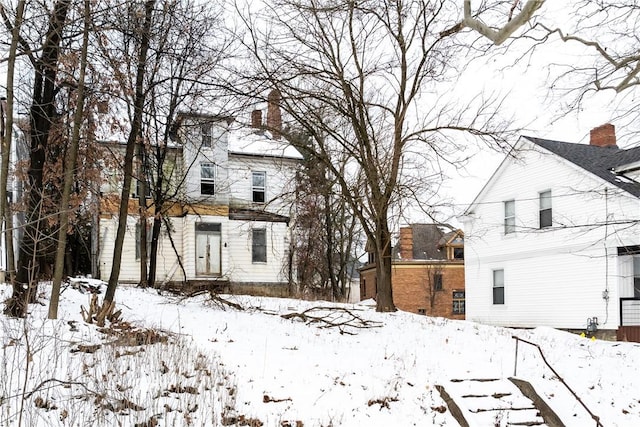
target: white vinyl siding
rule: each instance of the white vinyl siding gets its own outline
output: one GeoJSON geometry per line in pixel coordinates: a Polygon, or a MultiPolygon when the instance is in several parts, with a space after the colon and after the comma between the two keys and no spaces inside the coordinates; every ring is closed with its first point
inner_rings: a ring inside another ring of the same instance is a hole
{"type": "Polygon", "coordinates": [[[619,321],[618,298],[633,296],[631,259],[627,272],[620,270],[625,264],[618,262],[617,247],[639,244],[640,224],[635,220],[640,209],[640,201],[631,195],[611,186],[580,168],[525,141],[517,156],[508,157],[476,200],[464,220],[465,246],[466,319],[500,326],[521,327],[545,326],[572,329],[585,329],[587,318],[598,317],[601,329],[616,329],[619,321]],[[552,188],[553,227],[544,232],[539,232],[540,191],[552,188]],[[505,215],[504,201],[517,200],[517,232],[505,239],[504,219],[505,215]],[[493,269],[507,272],[504,305],[493,305],[493,269]],[[604,289],[608,289],[608,300],[603,299],[604,289]],[[606,222],[610,224],[606,227],[597,225],[606,222]]]}

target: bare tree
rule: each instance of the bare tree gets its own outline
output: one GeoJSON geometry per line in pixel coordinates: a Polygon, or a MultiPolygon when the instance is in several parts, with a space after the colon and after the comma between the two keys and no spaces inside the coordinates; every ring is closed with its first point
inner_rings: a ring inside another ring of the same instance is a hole
{"type": "Polygon", "coordinates": [[[80,142],[80,129],[83,123],[83,118],[85,95],[85,77],[87,65],[89,34],[91,24],[89,0],[84,0],[84,23],[83,38],[80,56],[80,67],[77,90],[77,97],[73,125],[73,133],[68,155],[65,162],[64,181],[60,206],[59,225],[53,281],[49,305],[48,318],[53,319],[57,318],[57,313],[60,290],[64,269],[67,229],[69,203],[71,195],[75,168],[77,160],[80,142]]]}
{"type": "Polygon", "coordinates": [[[497,139],[494,104],[485,101],[478,110],[466,105],[448,105],[432,95],[439,84],[446,80],[448,68],[457,49],[446,30],[455,24],[446,1],[379,2],[375,1],[350,2],[303,0],[276,1],[266,13],[274,28],[266,28],[247,18],[248,43],[255,71],[251,76],[245,73],[247,84],[277,88],[283,96],[282,106],[292,121],[303,128],[314,141],[313,160],[325,165],[336,178],[342,194],[350,205],[375,253],[377,284],[377,311],[395,311],[391,283],[391,239],[390,224],[392,209],[400,204],[404,194],[419,194],[418,188],[429,188],[434,184],[423,177],[438,175],[439,162],[455,162],[455,131],[466,132],[488,140],[497,139]],[[347,163],[337,163],[343,153],[347,154],[347,163]]]}
{"type": "Polygon", "coordinates": [[[12,316],[25,317],[28,297],[34,297],[37,272],[35,263],[39,255],[39,245],[43,239],[41,233],[43,224],[41,215],[42,211],[43,175],[46,158],[46,149],[50,130],[56,114],[55,108],[56,80],[63,33],[67,23],[67,15],[71,0],[60,0],[55,2],[48,19],[48,27],[38,49],[31,48],[25,38],[20,38],[21,47],[30,58],[34,69],[33,88],[29,117],[30,158],[27,187],[28,194],[26,222],[20,243],[16,279],[14,283],[12,296],[6,303],[5,312],[12,316]]]}
{"type": "MultiPolygon", "coordinates": [[[[151,204],[145,211],[153,220],[148,258],[141,250],[141,264],[149,263],[146,281],[147,286],[155,286],[158,246],[163,219],[184,190],[186,174],[192,165],[186,165],[186,171],[177,165],[176,151],[172,145],[178,113],[201,109],[201,105],[216,97],[217,87],[217,74],[221,62],[231,54],[230,41],[222,24],[222,11],[218,6],[187,1],[175,4],[171,10],[165,11],[160,26],[156,31],[158,35],[152,46],[153,56],[151,62],[154,80],[149,86],[148,112],[145,116],[144,151],[140,157],[143,172],[139,177],[141,184],[148,185],[151,204]]],[[[220,111],[225,107],[220,102],[215,105],[220,111]]],[[[203,123],[206,128],[214,123],[203,123]]]]}
{"type": "MultiPolygon", "coordinates": [[[[340,194],[340,187],[334,177],[330,175],[325,165],[314,161],[311,154],[299,174],[297,182],[294,249],[298,288],[299,293],[315,296],[330,297],[340,302],[347,297],[347,287],[353,274],[357,257],[356,252],[357,245],[362,239],[357,218],[352,213],[350,206],[340,194]]],[[[305,155],[303,140],[296,143],[305,155]]],[[[298,136],[292,139],[298,140],[298,136]]]]}
{"type": "Polygon", "coordinates": [[[14,92],[14,82],[16,58],[18,53],[18,45],[25,6],[25,0],[19,0],[16,9],[15,20],[11,23],[4,6],[0,6],[1,13],[6,27],[11,30],[11,41],[8,54],[7,69],[6,100],[3,110],[4,116],[2,138],[0,176],[0,223],[4,223],[2,231],[7,253],[6,262],[6,268],[10,282],[13,284],[15,280],[15,260],[13,240],[13,214],[10,208],[7,191],[10,162],[12,148],[14,104],[15,99],[14,92]]]}
{"type": "Polygon", "coordinates": [[[121,195],[116,238],[111,272],[102,306],[97,317],[98,324],[103,324],[106,318],[113,312],[115,305],[114,299],[119,277],[122,253],[128,215],[129,192],[131,186],[133,171],[133,160],[136,145],[139,141],[141,131],[143,111],[147,93],[144,83],[145,79],[147,55],[150,47],[152,20],[155,4],[155,0],[147,0],[141,10],[133,10],[134,16],[139,22],[139,29],[134,31],[137,35],[135,44],[135,81],[133,99],[133,112],[123,165],[124,171],[123,184],[121,195]]]}
{"type": "Polygon", "coordinates": [[[519,44],[519,53],[514,54],[514,60],[524,57],[523,52],[531,54],[559,40],[579,51],[579,58],[569,56],[567,61],[546,64],[552,69],[549,78],[549,95],[564,99],[566,111],[579,110],[587,99],[595,93],[609,91],[614,94],[615,104],[621,104],[618,119],[630,125],[637,120],[633,100],[636,89],[640,84],[640,52],[637,41],[640,18],[640,6],[634,1],[581,1],[566,3],[549,3],[544,0],[497,0],[493,2],[482,2],[477,10],[472,10],[470,0],[464,0],[464,14],[462,20],[446,31],[453,33],[469,28],[496,45],[504,44],[508,39],[527,39],[526,43],[519,44]]]}

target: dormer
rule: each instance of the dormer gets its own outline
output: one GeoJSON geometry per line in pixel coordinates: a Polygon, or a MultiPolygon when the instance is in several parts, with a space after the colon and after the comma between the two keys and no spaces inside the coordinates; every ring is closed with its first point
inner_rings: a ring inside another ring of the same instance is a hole
{"type": "Polygon", "coordinates": [[[443,235],[443,236],[438,243],[438,248],[446,253],[446,259],[450,261],[460,261],[464,260],[464,234],[462,230],[455,230],[443,235]]]}

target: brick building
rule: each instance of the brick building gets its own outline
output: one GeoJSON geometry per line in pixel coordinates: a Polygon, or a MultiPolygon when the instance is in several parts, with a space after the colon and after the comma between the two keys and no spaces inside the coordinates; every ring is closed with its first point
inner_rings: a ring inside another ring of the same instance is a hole
{"type": "MultiPolygon", "coordinates": [[[[415,313],[457,319],[465,319],[464,233],[447,225],[429,224],[413,224],[401,228],[398,245],[393,249],[392,282],[394,303],[398,309],[415,313]]],[[[360,285],[361,299],[375,298],[376,290],[375,264],[370,253],[369,263],[360,270],[360,285]]]]}

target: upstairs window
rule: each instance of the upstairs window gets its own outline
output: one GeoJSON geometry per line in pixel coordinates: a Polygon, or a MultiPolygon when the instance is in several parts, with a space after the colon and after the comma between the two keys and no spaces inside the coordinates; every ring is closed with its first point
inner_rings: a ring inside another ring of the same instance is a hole
{"type": "Polygon", "coordinates": [[[200,191],[202,195],[215,195],[215,164],[211,163],[202,163],[200,172],[201,182],[201,186],[200,191]]]}
{"type": "Polygon", "coordinates": [[[266,263],[267,259],[266,230],[264,229],[252,229],[252,263],[266,263]]]}
{"type": "Polygon", "coordinates": [[[201,141],[202,147],[212,147],[213,133],[212,123],[205,123],[201,125],[201,135],[202,139],[201,141]]]}
{"type": "Polygon", "coordinates": [[[539,193],[539,228],[544,228],[552,226],[552,206],[551,191],[550,190],[539,193]]]}
{"type": "Polygon", "coordinates": [[[252,201],[256,203],[265,203],[266,181],[266,172],[258,171],[254,171],[252,174],[252,201]]]}
{"type": "Polygon", "coordinates": [[[500,269],[501,270],[493,270],[493,305],[504,305],[504,270],[500,269]]]}
{"type": "Polygon", "coordinates": [[[439,291],[443,290],[443,277],[442,273],[436,272],[433,275],[433,288],[435,291],[439,291]]]}
{"type": "Polygon", "coordinates": [[[504,233],[507,234],[515,232],[515,200],[504,201],[504,233]]]}
{"type": "Polygon", "coordinates": [[[148,181],[139,180],[141,179],[136,179],[136,191],[134,196],[135,198],[139,198],[142,193],[143,189],[143,185],[144,183],[145,198],[149,199],[150,197],[151,199],[151,183],[147,180],[148,181]]]}

